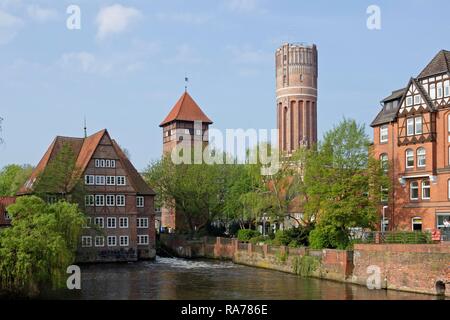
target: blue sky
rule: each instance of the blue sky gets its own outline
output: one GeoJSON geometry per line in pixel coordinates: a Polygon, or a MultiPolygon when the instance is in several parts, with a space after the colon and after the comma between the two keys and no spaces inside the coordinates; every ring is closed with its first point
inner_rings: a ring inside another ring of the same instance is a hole
{"type": "Polygon", "coordinates": [[[36,165],[55,135],[83,136],[83,117],[87,118],[89,134],[106,127],[115,139],[130,152],[132,161],[139,170],[162,154],[162,134],[159,124],[184,90],[184,75],[189,77],[189,91],[218,129],[235,128],[271,129],[276,127],[274,63],[274,50],[284,42],[316,43],[319,53],[319,88],[318,119],[319,137],[345,116],[369,124],[379,110],[379,101],[393,90],[405,86],[411,76],[416,76],[440,49],[450,49],[449,2],[445,0],[345,1],[193,0],[132,0],[128,1],[64,0],[0,0],[0,116],[4,118],[2,135],[5,142],[0,148],[0,167],[9,163],[28,163],[36,165]],[[81,8],[81,30],[66,29],[67,8],[72,3],[81,8]],[[366,9],[373,3],[381,8],[381,30],[368,30],[366,9]]]}

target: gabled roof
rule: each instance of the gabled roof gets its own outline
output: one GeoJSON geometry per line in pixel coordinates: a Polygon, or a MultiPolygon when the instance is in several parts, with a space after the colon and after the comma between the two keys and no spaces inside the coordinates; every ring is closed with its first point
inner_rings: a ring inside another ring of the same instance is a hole
{"type": "Polygon", "coordinates": [[[160,127],[177,120],[184,121],[200,121],[204,123],[212,124],[213,123],[205,114],[193,99],[187,92],[184,92],[165,119],[161,122],[160,127]]]}
{"type": "Polygon", "coordinates": [[[140,194],[151,195],[155,195],[154,191],[150,189],[143,179],[138,173],[127,157],[114,140],[111,139],[107,130],[105,129],[85,138],[65,137],[57,136],[52,143],[37,166],[33,171],[29,179],[21,189],[19,190],[18,195],[33,193],[33,184],[41,173],[44,171],[47,166],[58,154],[64,144],[68,144],[76,156],[76,162],[77,176],[73,176],[74,180],[79,179],[86,169],[96,149],[105,135],[110,139],[115,150],[121,162],[124,166],[131,180],[131,182],[136,192],[140,194]]]}
{"type": "Polygon", "coordinates": [[[417,78],[423,78],[438,74],[449,72],[450,72],[450,51],[445,50],[441,50],[422,71],[417,78]]]}
{"type": "Polygon", "coordinates": [[[400,99],[403,95],[406,92],[407,88],[404,88],[393,91],[388,97],[384,98],[381,102],[388,102],[394,100],[400,99]]]}
{"type": "Polygon", "coordinates": [[[430,111],[435,111],[435,107],[430,98],[423,88],[421,84],[415,79],[411,78],[406,87],[406,90],[402,97],[402,98],[399,103],[399,105],[401,110],[401,106],[406,98],[409,88],[413,85],[417,88],[424,101],[428,107],[430,111]]]}

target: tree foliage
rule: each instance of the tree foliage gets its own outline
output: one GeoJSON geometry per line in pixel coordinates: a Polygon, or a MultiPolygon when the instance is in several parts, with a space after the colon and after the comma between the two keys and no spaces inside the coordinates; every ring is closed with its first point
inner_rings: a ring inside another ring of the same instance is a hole
{"type": "Polygon", "coordinates": [[[33,169],[30,165],[22,165],[12,164],[4,167],[0,172],[0,196],[13,196],[19,191],[20,187],[24,184],[31,174],[33,169]]]}
{"type": "Polygon", "coordinates": [[[0,234],[0,289],[32,295],[38,293],[41,287],[46,287],[50,285],[55,288],[63,285],[66,277],[66,268],[73,263],[82,226],[86,223],[85,217],[79,210],[77,205],[61,201],[54,204],[48,204],[36,196],[19,197],[16,203],[7,207],[12,220],[12,226],[3,230],[0,234]]]}

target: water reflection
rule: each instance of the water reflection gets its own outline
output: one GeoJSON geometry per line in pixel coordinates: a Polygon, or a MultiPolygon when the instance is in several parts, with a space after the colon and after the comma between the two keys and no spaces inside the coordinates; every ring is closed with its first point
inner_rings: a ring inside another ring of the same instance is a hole
{"type": "Polygon", "coordinates": [[[193,299],[197,300],[220,299],[263,299],[316,300],[323,299],[327,300],[380,299],[436,299],[432,296],[410,293],[381,290],[370,290],[364,287],[317,279],[304,278],[293,275],[275,271],[253,268],[234,264],[229,262],[198,260],[187,260],[171,258],[157,258],[156,262],[143,262],[124,264],[102,264],[82,266],[82,290],[78,291],[63,290],[56,292],[46,292],[42,298],[77,299],[159,299],[163,300],[176,299],[193,299]]]}

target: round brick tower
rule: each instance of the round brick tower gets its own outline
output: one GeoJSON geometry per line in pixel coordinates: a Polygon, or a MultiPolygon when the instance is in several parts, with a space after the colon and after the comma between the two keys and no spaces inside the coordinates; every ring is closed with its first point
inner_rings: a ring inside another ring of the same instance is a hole
{"type": "Polygon", "coordinates": [[[317,142],[317,89],[318,67],[318,55],[316,45],[294,44],[286,43],[276,50],[276,86],[277,108],[277,127],[279,131],[279,148],[285,155],[290,155],[301,146],[311,146],[317,142]]]}

